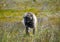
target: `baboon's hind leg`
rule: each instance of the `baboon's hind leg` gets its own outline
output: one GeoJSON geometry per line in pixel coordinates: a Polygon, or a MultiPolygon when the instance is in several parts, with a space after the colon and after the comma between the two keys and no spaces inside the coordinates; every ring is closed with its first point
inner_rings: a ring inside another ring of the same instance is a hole
{"type": "Polygon", "coordinates": [[[29,35],[29,31],[28,33],[29,28],[27,26],[26,29],[26,34],[29,35]]]}
{"type": "Polygon", "coordinates": [[[33,34],[35,34],[35,28],[33,28],[33,34]]]}

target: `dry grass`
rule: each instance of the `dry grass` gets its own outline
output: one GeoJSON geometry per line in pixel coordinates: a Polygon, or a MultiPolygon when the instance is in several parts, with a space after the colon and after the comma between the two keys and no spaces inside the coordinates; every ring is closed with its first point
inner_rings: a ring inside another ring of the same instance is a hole
{"type": "MultiPolygon", "coordinates": [[[[38,18],[41,19],[38,24],[37,30],[35,35],[32,34],[32,32],[30,32],[30,36],[27,36],[25,33],[25,28],[22,24],[21,22],[23,15],[24,11],[21,11],[21,14],[20,11],[14,11],[14,12],[10,10],[6,11],[0,12],[0,42],[60,42],[60,28],[59,30],[60,26],[59,27],[60,23],[60,19],[59,15],[57,16],[51,15],[53,16],[49,17],[47,15],[43,15],[42,13],[42,15],[44,17],[38,18]],[[45,20],[45,17],[49,18],[47,19],[49,20],[45,20]],[[7,16],[9,17],[6,17],[7,16]],[[19,16],[19,17],[18,18],[18,16],[19,16]],[[44,21],[45,21],[45,22],[44,23],[44,21]]],[[[36,15],[39,16],[39,14],[36,15]]],[[[38,12],[37,11],[37,13],[38,13],[38,12]]],[[[41,15],[40,15],[40,16],[41,16],[41,15]]]]}

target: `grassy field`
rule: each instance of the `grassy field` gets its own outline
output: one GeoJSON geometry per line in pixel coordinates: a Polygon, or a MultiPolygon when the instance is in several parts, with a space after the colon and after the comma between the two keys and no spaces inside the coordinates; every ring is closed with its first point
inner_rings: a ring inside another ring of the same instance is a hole
{"type": "MultiPolygon", "coordinates": [[[[55,6],[56,6],[55,2],[56,3],[55,1],[48,1],[37,2],[33,4],[32,2],[25,1],[27,2],[23,3],[17,4],[17,7],[20,7],[20,10],[19,8],[17,9],[3,9],[5,8],[1,9],[0,10],[0,42],[60,42],[60,5],[59,7],[60,4],[58,3],[56,4],[58,4],[56,8],[55,6]],[[32,29],[30,29],[30,36],[27,36],[25,33],[25,28],[22,23],[21,20],[22,22],[23,17],[25,12],[31,12],[35,13],[36,17],[37,15],[38,23],[36,31],[36,33],[34,36],[32,33],[32,29]],[[45,5],[46,3],[44,2],[47,2],[48,3],[46,10],[44,7],[46,7],[45,5]]],[[[56,1],[58,2],[60,1],[56,1]]]]}
{"type": "Polygon", "coordinates": [[[23,18],[23,14],[25,13],[24,10],[22,11],[15,10],[17,11],[13,10],[0,10],[0,42],[60,42],[60,18],[58,14],[54,14],[50,16],[50,13],[48,17],[48,15],[39,14],[41,15],[38,14],[36,15],[38,19],[38,23],[37,30],[35,35],[32,34],[32,30],[30,28],[31,32],[30,30],[30,36],[27,36],[25,33],[25,28],[21,22],[23,18]],[[38,18],[38,16],[39,16],[39,17],[38,18]]]}

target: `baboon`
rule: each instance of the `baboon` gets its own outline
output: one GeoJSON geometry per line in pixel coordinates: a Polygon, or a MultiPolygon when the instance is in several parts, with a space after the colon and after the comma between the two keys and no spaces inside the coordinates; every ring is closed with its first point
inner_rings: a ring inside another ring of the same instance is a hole
{"type": "Polygon", "coordinates": [[[37,22],[37,19],[34,13],[30,12],[26,12],[28,13],[25,13],[23,21],[24,21],[24,24],[26,28],[26,34],[29,34],[28,30],[30,29],[28,28],[32,28],[33,30],[33,34],[35,34],[35,30],[37,22]]]}

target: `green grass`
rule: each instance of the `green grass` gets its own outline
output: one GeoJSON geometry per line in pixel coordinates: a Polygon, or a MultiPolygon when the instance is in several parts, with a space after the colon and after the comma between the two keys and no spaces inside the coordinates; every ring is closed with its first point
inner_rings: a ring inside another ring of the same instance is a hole
{"type": "MultiPolygon", "coordinates": [[[[41,25],[39,22],[38,25],[37,30],[35,35],[32,34],[32,30],[30,29],[31,30],[30,35],[31,36],[27,36],[25,33],[25,28],[21,22],[21,21],[23,18],[24,13],[27,12],[31,11],[37,14],[35,15],[38,17],[39,17],[38,10],[36,12],[35,9],[32,8],[32,10],[29,9],[25,10],[0,10],[0,42],[60,42],[60,31],[59,26],[60,28],[59,24],[60,26],[60,19],[59,15],[57,16],[53,15],[50,17],[49,17],[44,13],[40,15],[41,17],[39,18],[43,18],[48,17],[48,23],[47,21],[43,22],[42,20],[41,25]],[[49,25],[45,27],[41,27],[47,24],[49,24],[49,25]],[[19,16],[19,17],[18,18],[18,16],[19,16]]],[[[49,15],[50,15],[50,14],[49,13],[49,15]]]]}
{"type": "MultiPolygon", "coordinates": [[[[33,1],[26,1],[14,3],[15,4],[17,5],[14,7],[13,8],[17,7],[18,9],[6,9],[5,11],[5,7],[7,8],[8,8],[9,4],[4,3],[0,5],[0,42],[60,42],[60,1],[58,0],[44,0],[40,2],[38,1],[34,3],[31,2],[33,1]],[[25,12],[31,12],[35,13],[35,14],[37,17],[39,21],[37,26],[36,33],[34,36],[32,33],[32,29],[30,29],[30,35],[28,35],[30,36],[26,35],[25,30],[25,28],[21,22],[23,18],[25,12]],[[3,5],[5,4],[7,5],[4,7],[3,5]],[[44,9],[45,8],[47,9],[44,9]]],[[[6,2],[4,0],[1,2],[6,2]]]]}

